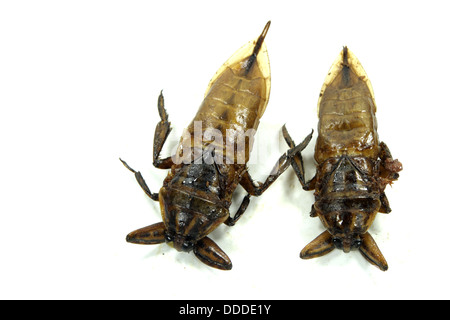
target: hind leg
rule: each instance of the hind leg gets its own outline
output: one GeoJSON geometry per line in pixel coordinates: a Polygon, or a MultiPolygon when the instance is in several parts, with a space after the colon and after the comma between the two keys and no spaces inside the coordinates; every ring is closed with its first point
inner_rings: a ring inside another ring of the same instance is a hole
{"type": "Polygon", "coordinates": [[[239,208],[233,217],[230,216],[224,223],[228,226],[234,226],[235,224],[243,214],[247,208],[250,202],[250,194],[247,194],[244,198],[239,208]]]}
{"type": "Polygon", "coordinates": [[[306,147],[308,143],[311,138],[312,134],[310,134],[302,143],[296,146],[291,147],[287,152],[280,157],[272,170],[271,174],[267,178],[263,183],[259,183],[255,182],[248,171],[244,173],[240,181],[240,183],[249,194],[254,196],[258,196],[260,195],[271,186],[272,183],[291,165],[298,154],[306,147]]]}
{"type": "MultiPolygon", "coordinates": [[[[304,190],[313,190],[315,187],[316,177],[313,177],[310,181],[306,182],[305,177],[305,173],[303,161],[302,157],[301,152],[298,152],[293,159],[291,164],[294,171],[298,179],[304,190]]],[[[282,128],[283,136],[290,148],[294,148],[295,144],[288,132],[285,125],[282,128]]],[[[305,139],[302,143],[303,146],[302,151],[310,141],[312,137],[313,131],[305,139]]]]}

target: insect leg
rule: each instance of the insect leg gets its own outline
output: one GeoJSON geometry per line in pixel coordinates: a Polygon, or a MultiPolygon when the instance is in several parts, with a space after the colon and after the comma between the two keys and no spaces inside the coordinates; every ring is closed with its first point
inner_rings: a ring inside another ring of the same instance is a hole
{"type": "Polygon", "coordinates": [[[292,164],[292,160],[296,158],[296,155],[300,153],[307,145],[312,137],[312,133],[308,135],[302,143],[296,146],[292,147],[286,153],[281,156],[272,170],[272,173],[269,175],[264,183],[256,183],[255,184],[248,171],[245,172],[241,179],[240,183],[244,188],[250,195],[259,196],[292,164]]]}
{"type": "Polygon", "coordinates": [[[244,198],[239,208],[233,217],[230,216],[224,223],[228,226],[234,226],[235,224],[246,210],[250,202],[250,194],[247,194],[244,198]]]}
{"type": "Polygon", "coordinates": [[[380,270],[385,271],[388,269],[388,265],[383,255],[377,245],[375,241],[369,233],[369,232],[364,233],[366,234],[361,235],[362,244],[359,248],[360,253],[362,254],[364,258],[372,264],[378,267],[380,270]]]}
{"type": "Polygon", "coordinates": [[[310,259],[319,257],[324,255],[330,252],[335,249],[332,239],[332,235],[328,231],[324,231],[307,245],[302,250],[300,254],[300,258],[305,259],[310,259]]]}
{"type": "Polygon", "coordinates": [[[163,159],[160,158],[160,153],[167,138],[171,130],[167,112],[164,106],[164,99],[163,95],[162,90],[158,98],[158,109],[161,119],[155,128],[155,132],[153,146],[153,165],[158,168],[163,169],[168,169],[173,165],[172,158],[168,157],[163,159]]]}
{"type": "MultiPolygon", "coordinates": [[[[303,161],[302,157],[301,152],[298,152],[293,159],[291,164],[293,169],[299,180],[304,190],[313,190],[315,187],[316,177],[314,176],[310,181],[306,182],[305,178],[305,174],[303,161]]],[[[288,132],[285,125],[283,125],[282,130],[284,138],[290,148],[294,148],[295,144],[288,132]]],[[[310,133],[301,144],[301,145],[305,144],[302,150],[307,146],[310,141],[312,137],[313,132],[310,133]]]]}
{"type": "Polygon", "coordinates": [[[250,195],[254,196],[258,196],[262,194],[286,169],[290,166],[292,157],[288,150],[288,152],[282,155],[277,162],[275,166],[272,170],[272,173],[269,175],[264,183],[255,182],[248,171],[244,173],[240,181],[240,183],[243,187],[250,195]]]}
{"type": "Polygon", "coordinates": [[[402,171],[402,166],[401,162],[396,159],[394,160],[389,149],[385,143],[381,142],[379,146],[380,146],[380,150],[379,157],[381,160],[381,164],[382,168],[380,175],[385,178],[389,179],[391,182],[397,180],[399,176],[398,172],[402,171]]]}
{"type": "Polygon", "coordinates": [[[379,212],[382,213],[390,213],[392,211],[390,207],[389,202],[384,192],[382,192],[380,196],[381,208],[380,206],[379,212]]]}
{"type": "Polygon", "coordinates": [[[379,155],[380,159],[385,160],[388,158],[392,158],[391,152],[390,151],[386,144],[384,142],[380,142],[380,153],[379,155]]]}
{"type": "Polygon", "coordinates": [[[202,262],[211,267],[216,268],[222,270],[232,270],[232,263],[230,259],[226,254],[214,241],[207,237],[204,237],[197,242],[194,247],[193,251],[197,258],[202,262]]]}
{"type": "Polygon", "coordinates": [[[282,163],[281,167],[278,162],[277,164],[272,172],[276,172],[274,175],[270,174],[264,183],[255,182],[248,171],[244,173],[240,181],[241,186],[252,196],[258,196],[262,194],[288,167],[291,164],[286,160],[288,155],[284,154],[280,159],[282,163]]]}
{"type": "Polygon", "coordinates": [[[243,175],[239,183],[248,193],[248,194],[253,196],[257,196],[255,189],[258,187],[258,183],[253,180],[248,171],[246,171],[243,175]]]}
{"type": "Polygon", "coordinates": [[[163,222],[160,222],[134,231],[128,234],[126,238],[127,242],[138,244],[145,244],[147,245],[163,243],[165,242],[165,226],[163,222]]]}
{"type": "Polygon", "coordinates": [[[310,217],[317,217],[317,214],[314,204],[311,206],[310,217]]]}
{"type": "Polygon", "coordinates": [[[135,177],[137,181],[146,194],[153,200],[155,201],[159,201],[159,197],[158,193],[152,193],[147,185],[140,172],[136,172],[135,170],[128,166],[128,165],[126,162],[119,158],[120,160],[126,168],[135,174],[135,177]]]}

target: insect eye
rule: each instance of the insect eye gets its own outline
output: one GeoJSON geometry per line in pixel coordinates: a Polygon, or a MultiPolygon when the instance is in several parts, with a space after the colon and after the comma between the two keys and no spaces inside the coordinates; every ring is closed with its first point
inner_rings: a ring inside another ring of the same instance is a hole
{"type": "Polygon", "coordinates": [[[193,247],[193,243],[189,241],[185,241],[182,245],[183,251],[187,251],[185,252],[191,251],[193,247]]]}
{"type": "Polygon", "coordinates": [[[165,241],[168,242],[172,242],[173,240],[173,236],[169,235],[171,234],[166,233],[165,236],[165,241]]]}
{"type": "Polygon", "coordinates": [[[336,248],[341,249],[342,247],[342,240],[339,238],[333,238],[333,240],[332,240],[334,245],[335,245],[336,248]]]}
{"type": "Polygon", "coordinates": [[[354,240],[353,243],[353,247],[355,248],[359,248],[361,246],[362,242],[361,240],[354,240]]]}

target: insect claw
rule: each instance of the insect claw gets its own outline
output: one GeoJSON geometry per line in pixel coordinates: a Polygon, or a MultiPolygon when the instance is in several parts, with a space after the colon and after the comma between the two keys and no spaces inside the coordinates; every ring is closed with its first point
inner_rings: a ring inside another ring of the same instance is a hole
{"type": "Polygon", "coordinates": [[[157,244],[165,242],[165,232],[166,228],[163,222],[162,222],[138,229],[128,234],[126,238],[127,242],[138,244],[146,244],[148,245],[153,244],[157,244]]]}
{"type": "MultiPolygon", "coordinates": [[[[307,146],[311,140],[313,135],[314,130],[312,130],[310,134],[307,136],[305,138],[299,145],[291,147],[291,149],[289,149],[287,153],[289,157],[293,157],[294,156],[298,153],[304,150],[307,146]]],[[[292,139],[291,140],[289,134],[288,134],[285,126],[284,125],[282,129],[283,131],[283,133],[287,142],[290,141],[294,146],[294,143],[292,139]]]]}
{"type": "Polygon", "coordinates": [[[305,259],[310,259],[319,257],[324,255],[332,251],[335,247],[332,240],[332,235],[328,231],[324,231],[307,245],[305,247],[300,254],[300,258],[305,259]]]}
{"type": "Polygon", "coordinates": [[[209,266],[215,268],[222,270],[232,270],[232,264],[230,258],[226,254],[214,241],[207,237],[201,239],[195,244],[194,249],[194,253],[199,260],[209,266]]]}
{"type": "Polygon", "coordinates": [[[136,171],[129,166],[125,161],[120,158],[119,159],[125,167],[129,170],[134,173],[136,173],[136,171]]]}
{"type": "Polygon", "coordinates": [[[367,232],[360,236],[362,241],[361,245],[359,248],[360,253],[362,254],[365,259],[383,271],[388,271],[388,265],[386,260],[381,252],[372,236],[367,232]]]}

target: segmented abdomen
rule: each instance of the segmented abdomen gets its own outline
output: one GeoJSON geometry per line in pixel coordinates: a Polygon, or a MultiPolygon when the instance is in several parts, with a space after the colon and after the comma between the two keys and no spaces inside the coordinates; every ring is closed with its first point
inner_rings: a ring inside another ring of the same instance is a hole
{"type": "Polygon", "coordinates": [[[194,135],[195,124],[198,129],[201,122],[201,131],[205,134],[203,138],[203,148],[213,145],[215,150],[216,155],[222,155],[224,163],[235,164],[244,164],[248,161],[250,152],[250,139],[256,132],[263,109],[266,103],[266,88],[265,79],[260,76],[254,77],[238,75],[232,69],[227,68],[219,78],[213,83],[188,130],[193,137],[194,135]]]}
{"type": "Polygon", "coordinates": [[[319,135],[317,140],[315,157],[318,163],[322,163],[326,159],[344,154],[351,156],[363,156],[374,159],[378,156],[378,143],[377,126],[375,114],[376,108],[370,84],[364,71],[357,68],[359,63],[353,55],[350,55],[350,62],[343,63],[342,60],[336,62],[338,66],[332,65],[337,69],[330,71],[329,75],[334,77],[327,80],[322,90],[319,102],[319,123],[318,127],[319,135]]]}
{"type": "Polygon", "coordinates": [[[268,23],[259,38],[246,44],[228,59],[219,69],[208,85],[204,99],[196,115],[183,135],[179,144],[174,162],[180,165],[172,167],[172,172],[166,179],[166,183],[170,183],[172,188],[183,189],[186,193],[195,190],[196,195],[217,202],[224,201],[224,207],[229,206],[232,194],[242,176],[242,172],[246,170],[246,164],[249,159],[251,148],[250,143],[255,133],[268,101],[270,90],[270,70],[267,50],[263,41],[270,23],[268,23]]]}
{"type": "Polygon", "coordinates": [[[261,77],[253,78],[237,75],[228,67],[221,76],[214,83],[205,98],[194,120],[195,121],[203,121],[204,127],[209,127],[218,129],[221,131],[228,129],[238,130],[257,129],[259,119],[262,114],[260,112],[262,107],[266,102],[265,98],[266,92],[265,79],[261,77]]]}

